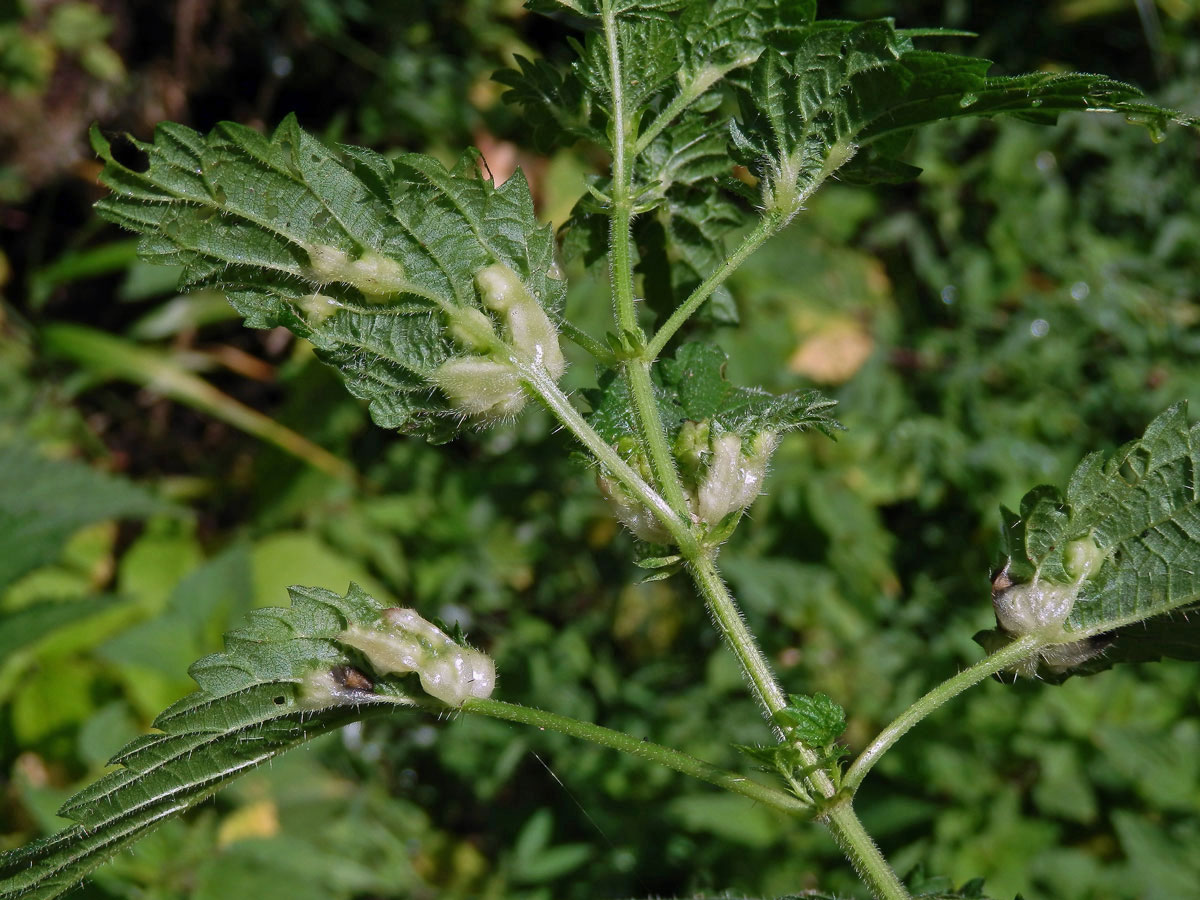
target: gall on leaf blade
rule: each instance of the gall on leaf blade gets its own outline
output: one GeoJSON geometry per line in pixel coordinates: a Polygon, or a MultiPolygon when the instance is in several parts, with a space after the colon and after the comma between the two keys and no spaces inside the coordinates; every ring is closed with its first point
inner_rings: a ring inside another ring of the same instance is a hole
{"type": "Polygon", "coordinates": [[[105,164],[99,180],[113,191],[96,205],[101,216],[140,234],[139,253],[149,261],[182,266],[181,289],[221,289],[252,328],[283,326],[313,343],[320,358],[340,371],[350,392],[367,401],[377,424],[440,441],[455,436],[464,419],[430,383],[431,375],[457,351],[447,331],[447,317],[460,309],[479,310],[481,303],[473,278],[486,265],[502,263],[516,273],[530,294],[552,316],[562,307],[566,283],[551,277],[554,247],[551,231],[537,222],[527,184],[519,172],[498,189],[481,172],[476,154],[468,154],[450,171],[431,158],[412,153],[391,161],[364,148],[331,148],[306,133],[290,115],[269,138],[236,123],[222,123],[205,136],[172,122],[159,125],[153,143],[134,142],[150,163],[145,171],[134,171],[115,158],[109,140],[93,127],[92,145],[105,164]]]}
{"type": "MultiPolygon", "coordinates": [[[[1018,587],[1036,581],[1051,585],[1077,584],[1073,603],[1063,626],[1064,636],[1077,641],[1092,640],[1097,652],[1060,671],[1042,664],[1039,676],[1056,683],[1074,675],[1094,674],[1124,662],[1141,662],[1167,658],[1200,660],[1200,492],[1196,482],[1200,453],[1200,424],[1189,426],[1186,403],[1178,403],[1152,421],[1141,439],[1128,443],[1109,456],[1091,453],[1076,467],[1065,494],[1050,486],[1035,487],[1023,499],[1019,518],[1006,510],[1005,539],[1010,560],[1007,575],[1018,587]],[[1079,547],[1093,551],[1081,557],[1079,547]],[[1081,558],[1090,564],[1080,569],[1081,558]]],[[[986,645],[1007,639],[998,629],[981,633],[976,639],[986,645]]]]}
{"type": "Polygon", "coordinates": [[[413,632],[397,632],[389,623],[401,615],[436,646],[420,645],[430,670],[412,670],[423,677],[452,675],[454,654],[483,655],[462,646],[410,610],[388,609],[353,584],[344,596],[319,588],[291,587],[291,607],[257,609],[247,615],[245,626],[226,635],[226,651],[199,659],[189,670],[200,689],[167,709],[153,722],[157,732],[134,739],[110,760],[119,767],[68,799],[58,813],[77,824],[18,850],[0,853],[0,900],[49,900],[70,891],[92,870],[169,818],[202,802],[230,781],[302,743],[346,724],[412,704],[412,680],[403,681],[403,667],[371,668],[390,635],[400,655],[413,646],[413,632]]]}

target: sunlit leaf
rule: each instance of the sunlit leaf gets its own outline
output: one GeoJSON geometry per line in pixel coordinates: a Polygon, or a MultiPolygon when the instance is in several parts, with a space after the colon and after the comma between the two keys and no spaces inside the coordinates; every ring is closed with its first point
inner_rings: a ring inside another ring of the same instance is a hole
{"type": "Polygon", "coordinates": [[[362,148],[331,149],[303,131],[291,116],[268,138],[235,123],[222,123],[206,136],[176,124],[159,125],[154,144],[133,143],[150,160],[146,171],[136,171],[116,160],[109,140],[93,128],[93,147],[106,163],[100,180],[114,192],[96,205],[101,215],[143,235],[138,252],[150,261],[183,266],[181,288],[219,287],[253,328],[282,325],[314,343],[321,358],[341,371],[351,392],[368,401],[377,424],[442,440],[456,433],[464,418],[432,384],[433,375],[456,351],[448,326],[483,307],[473,279],[485,267],[500,262],[517,274],[527,292],[553,316],[561,307],[566,283],[552,278],[553,242],[549,230],[536,221],[527,184],[519,172],[498,189],[482,176],[472,154],[450,171],[431,158],[413,153],[391,160],[362,148]]]}

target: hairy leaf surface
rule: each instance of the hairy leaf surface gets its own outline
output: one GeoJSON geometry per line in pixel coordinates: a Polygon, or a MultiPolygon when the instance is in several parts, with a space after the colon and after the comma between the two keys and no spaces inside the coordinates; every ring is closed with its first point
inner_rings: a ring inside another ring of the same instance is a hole
{"type": "Polygon", "coordinates": [[[182,265],[181,288],[219,287],[252,327],[284,326],[313,343],[322,359],[340,370],[351,393],[369,401],[372,415],[379,425],[442,440],[453,435],[462,419],[430,385],[429,376],[455,351],[445,324],[456,309],[480,307],[473,276],[487,265],[500,261],[518,274],[530,295],[554,315],[561,309],[566,284],[549,276],[553,263],[553,238],[536,220],[528,186],[519,172],[498,189],[484,178],[470,153],[450,172],[430,157],[410,153],[393,160],[361,148],[330,149],[300,128],[294,117],[287,117],[270,138],[235,123],[222,123],[206,136],[174,123],[159,125],[154,143],[132,142],[150,161],[144,173],[118,162],[109,141],[93,128],[93,147],[106,163],[100,179],[114,192],[96,205],[101,215],[142,235],[138,251],[149,261],[182,265]]]}
{"type": "Polygon", "coordinates": [[[1053,123],[1059,113],[1069,111],[1119,112],[1148,127],[1156,137],[1170,121],[1194,125],[1196,120],[1146,102],[1136,87],[1099,75],[1038,73],[1014,77],[989,77],[990,60],[915,49],[913,40],[931,33],[896,29],[890,19],[861,22],[815,21],[788,53],[770,50],[758,59],[748,89],[742,92],[742,116],[731,132],[740,160],[766,181],[773,197],[801,198],[858,154],[846,173],[866,181],[895,180],[911,175],[914,170],[895,159],[913,129],[942,119],[1010,114],[1041,123],[1053,123]]]}
{"type": "MultiPolygon", "coordinates": [[[[637,245],[645,301],[664,320],[726,257],[725,236],[752,221],[756,214],[748,204],[739,201],[730,187],[730,163],[726,123],[712,110],[692,109],[651,143],[636,163],[634,183],[643,186],[638,201],[651,212],[635,220],[633,232],[637,245]]],[[[723,284],[701,311],[711,320],[726,324],[737,323],[737,310],[731,293],[723,284]]]]}
{"type": "MultiPolygon", "coordinates": [[[[651,119],[665,108],[677,114],[722,85],[726,76],[752,65],[769,44],[788,42],[788,36],[809,26],[816,12],[813,0],[717,0],[665,0],[661,2],[611,3],[617,59],[628,77],[623,80],[621,100],[626,117],[651,119]]],[[[569,10],[586,29],[584,42],[571,41],[579,56],[569,67],[559,67],[546,60],[531,61],[518,56],[518,69],[498,71],[494,78],[510,88],[504,99],[522,106],[536,145],[545,150],[581,138],[607,147],[606,117],[612,115],[614,98],[608,37],[602,30],[603,8],[599,2],[540,0],[529,7],[552,16],[569,10]]]]}
{"type": "Polygon", "coordinates": [[[248,615],[246,627],[226,635],[226,651],[197,660],[189,671],[201,689],[168,708],[153,723],[158,732],[133,740],[110,761],[120,767],[70,798],[58,813],[78,823],[59,834],[0,856],[0,899],[53,898],[74,887],[83,876],[164,820],[201,802],[229,781],[296,745],[350,722],[412,703],[399,676],[375,673],[363,654],[338,640],[351,627],[377,628],[384,607],[353,584],[345,596],[317,588],[291,588],[291,607],[258,609],[248,615]]]}
{"type": "MultiPolygon", "coordinates": [[[[829,413],[835,402],[814,391],[794,391],[777,395],[760,388],[741,387],[726,380],[723,370],[728,356],[714,344],[695,343],[682,346],[673,358],[661,360],[656,366],[656,394],[661,414],[669,436],[674,438],[685,421],[710,421],[718,432],[733,432],[748,438],[764,431],[780,433],[807,428],[816,428],[827,433],[840,427],[829,413]]],[[[627,381],[617,373],[610,373],[589,397],[594,407],[589,422],[609,443],[615,443],[623,436],[636,433],[627,381]]]]}
{"type": "Polygon", "coordinates": [[[1104,653],[1071,670],[1071,674],[1091,674],[1121,662],[1163,658],[1200,659],[1200,618],[1195,613],[1200,594],[1200,492],[1196,471],[1200,456],[1200,425],[1188,425],[1186,403],[1179,403],[1151,422],[1142,438],[1119,448],[1107,461],[1102,453],[1091,454],[1078,465],[1070,480],[1065,496],[1052,487],[1037,487],[1024,497],[1019,518],[1007,512],[1006,536],[1010,578],[1018,585],[1036,580],[1067,586],[1080,577],[1077,548],[1084,547],[1095,557],[1087,577],[1083,577],[1064,629],[1079,638],[1104,635],[1114,640],[1104,653]]]}
{"type": "Polygon", "coordinates": [[[788,706],[774,714],[774,718],[777,724],[789,729],[789,735],[812,747],[822,747],[833,743],[846,730],[846,712],[826,694],[819,692],[813,695],[788,695],[788,706]]]}

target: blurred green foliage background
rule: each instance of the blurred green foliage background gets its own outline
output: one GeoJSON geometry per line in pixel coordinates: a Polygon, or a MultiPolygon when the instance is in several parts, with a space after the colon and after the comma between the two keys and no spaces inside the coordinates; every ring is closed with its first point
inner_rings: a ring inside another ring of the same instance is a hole
{"type": "MultiPolygon", "coordinates": [[[[251,607],[282,604],[288,583],[343,589],[353,579],[380,598],[459,622],[499,663],[501,696],[631,731],[730,766],[746,765],[731,745],[767,739],[765,726],[684,578],[638,586],[628,537],[610,520],[589,474],[543,414],[438,449],[380,432],[305,347],[282,333],[245,331],[219,296],[173,294],[174,274],[138,263],[130,240],[89,213],[100,192],[84,136],[88,122],[146,137],[160,118],[207,129],[220,118],[271,126],[289,110],[327,138],[453,156],[475,143],[498,175],[522,165],[546,220],[561,224],[597,161],[581,153],[535,156],[489,75],[517,54],[563,54],[562,29],[506,0],[215,3],[47,2],[0,3],[0,849],[60,827],[53,810],[191,684],[185,670],[251,607]]],[[[837,396],[847,431],[837,442],[806,434],[785,440],[765,496],[722,555],[727,575],[790,691],[827,691],[851,713],[847,742],[856,749],[921,692],[980,656],[970,635],[991,623],[987,576],[999,547],[997,508],[1039,482],[1062,483],[1082,454],[1133,439],[1169,403],[1200,396],[1200,143],[1179,131],[1158,145],[1118,120],[1074,115],[1052,130],[1015,122],[951,124],[920,135],[911,156],[926,172],[917,184],[869,190],[834,184],[731,283],[743,325],[715,330],[736,380],[779,389],[818,384],[837,396]]],[[[350,728],[290,754],[119,856],[76,896],[92,898],[257,898],[771,896],[817,887],[858,897],[855,880],[823,832],[607,751],[492,721],[403,715],[350,728]]],[[[859,811],[896,866],[962,881],[984,875],[995,897],[1173,900],[1200,896],[1200,676],[1194,664],[1164,663],[1117,669],[1060,686],[986,683],[931,718],[888,755],[861,791],[859,811]]],[[[996,58],[998,73],[1061,67],[1101,72],[1138,83],[1159,102],[1200,113],[1200,6],[1190,1],[1061,0],[1031,4],[848,1],[821,5],[823,16],[893,15],[905,26],[941,24],[980,33],[955,48],[996,58]]],[[[574,267],[570,314],[598,324],[608,314],[604,283],[574,267]]],[[[568,373],[574,388],[593,383],[588,366],[568,373]]]]}

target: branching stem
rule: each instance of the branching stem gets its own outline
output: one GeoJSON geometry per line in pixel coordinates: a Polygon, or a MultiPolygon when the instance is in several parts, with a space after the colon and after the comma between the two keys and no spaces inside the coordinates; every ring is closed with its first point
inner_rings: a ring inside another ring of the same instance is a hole
{"type": "Polygon", "coordinates": [[[635,472],[613,447],[608,444],[587,422],[549,375],[541,367],[523,363],[516,363],[526,384],[542,401],[553,415],[590,451],[603,468],[655,515],[668,531],[682,552],[699,552],[699,544],[688,522],[677,515],[664,498],[635,472]]]}
{"type": "MultiPolygon", "coordinates": [[[[610,276],[613,288],[616,322],[620,331],[641,340],[633,290],[633,267],[631,234],[632,210],[631,184],[632,166],[636,151],[632,145],[633,124],[625,107],[624,78],[616,17],[608,0],[603,3],[603,18],[613,103],[611,130],[613,156],[612,171],[612,216],[610,226],[610,276]]],[[[649,357],[640,356],[627,362],[625,369],[636,409],[642,446],[650,462],[658,488],[677,516],[687,519],[688,509],[674,457],[667,445],[665,433],[654,397],[649,371],[649,357]]]]}
{"type": "Polygon", "coordinates": [[[679,92],[670,102],[638,136],[634,149],[635,156],[646,149],[661,132],[665,129],[685,110],[731,71],[751,64],[757,60],[759,53],[755,52],[739,58],[724,66],[707,65],[700,69],[691,80],[682,85],[679,92]]]}
{"type": "MultiPolygon", "coordinates": [[[[810,795],[829,801],[828,811],[820,818],[864,882],[879,900],[908,900],[909,895],[897,876],[863,827],[852,807],[849,797],[842,794],[824,769],[820,767],[817,752],[797,743],[796,748],[805,767],[813,769],[806,779],[810,795]]],[[[755,694],[770,715],[786,706],[786,698],[775,677],[769,662],[744,622],[735,601],[721,578],[708,550],[695,555],[684,554],[688,559],[692,576],[715,622],[741,663],[755,694]]]]}
{"type": "Polygon", "coordinates": [[[628,361],[624,368],[636,409],[643,444],[659,487],[668,503],[677,514],[687,520],[690,516],[674,455],[668,444],[665,430],[654,395],[649,362],[638,359],[628,361]]]}
{"type": "MultiPolygon", "coordinates": [[[[650,366],[675,333],[750,254],[776,233],[799,207],[800,201],[780,212],[768,211],[733,254],[671,315],[653,340],[625,364],[644,452],[648,457],[661,495],[648,487],[622,461],[620,470],[607,459],[616,453],[589,428],[565,397],[559,403],[557,387],[537,371],[525,373],[527,381],[565,425],[573,431],[622,482],[640,498],[646,493],[670,510],[669,516],[658,507],[647,504],[669,529],[716,624],[743,666],[756,696],[770,717],[786,706],[786,699],[766,658],[741,617],[741,613],[715,567],[712,549],[702,545],[690,522],[682,485],[653,393],[650,366]]],[[[685,89],[651,125],[641,141],[636,140],[625,103],[619,32],[611,0],[602,0],[602,13],[613,105],[610,132],[613,150],[610,237],[611,278],[617,328],[636,345],[642,341],[634,301],[631,236],[632,206],[632,166],[637,154],[693,99],[685,89]]],[[[816,751],[798,744],[799,756],[810,773],[805,779],[810,795],[828,800],[822,820],[868,886],[879,900],[905,900],[909,895],[861,825],[848,800],[842,799],[832,778],[820,765],[816,751]]]]}
{"type": "MultiPolygon", "coordinates": [[[[742,664],[745,673],[768,716],[772,716],[787,706],[786,697],[779,685],[769,662],[743,620],[741,612],[720,575],[710,555],[705,553],[689,559],[690,573],[716,625],[742,664]]],[[[806,750],[805,765],[814,765],[817,760],[816,754],[806,750]]]]}

